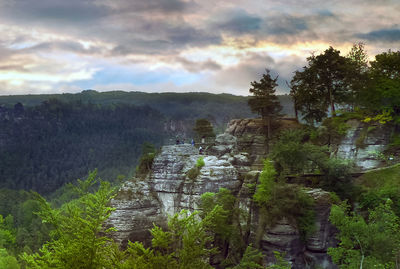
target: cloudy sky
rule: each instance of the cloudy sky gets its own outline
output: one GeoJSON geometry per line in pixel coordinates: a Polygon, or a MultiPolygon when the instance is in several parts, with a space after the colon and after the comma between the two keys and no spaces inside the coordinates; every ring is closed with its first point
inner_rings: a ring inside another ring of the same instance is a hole
{"type": "Polygon", "coordinates": [[[233,0],[229,1],[211,0],[0,0],[0,95],[12,94],[78,92],[87,89],[102,91],[115,90],[161,92],[207,91],[217,93],[223,92],[247,96],[251,80],[258,80],[266,67],[275,75],[279,75],[279,93],[285,93],[285,80],[290,81],[293,71],[305,65],[305,59],[313,52],[318,53],[332,46],[345,55],[354,42],[364,42],[370,57],[384,51],[400,49],[400,0],[233,0]]]}

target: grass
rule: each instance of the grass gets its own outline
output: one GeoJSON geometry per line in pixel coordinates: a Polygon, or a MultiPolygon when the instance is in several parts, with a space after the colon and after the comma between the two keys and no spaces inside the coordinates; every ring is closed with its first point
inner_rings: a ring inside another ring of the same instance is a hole
{"type": "Polygon", "coordinates": [[[366,173],[360,177],[356,180],[357,184],[358,184],[368,189],[372,189],[390,187],[394,187],[396,186],[400,188],[400,164],[397,164],[390,167],[384,168],[366,173]]]}

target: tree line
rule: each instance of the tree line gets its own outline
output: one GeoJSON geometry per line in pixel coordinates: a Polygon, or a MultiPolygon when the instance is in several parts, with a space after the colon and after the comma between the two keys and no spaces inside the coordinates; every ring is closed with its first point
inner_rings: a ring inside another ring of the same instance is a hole
{"type": "MultiPolygon", "coordinates": [[[[335,116],[339,111],[357,111],[362,110],[365,114],[377,119],[384,117],[393,119],[398,118],[400,111],[400,51],[389,51],[376,55],[373,61],[369,60],[363,43],[354,44],[349,53],[345,56],[340,55],[340,51],[330,47],[318,55],[312,55],[307,58],[307,65],[300,70],[294,72],[294,76],[289,84],[291,90],[290,95],[293,99],[296,117],[301,116],[303,120],[311,124],[319,123],[330,115],[335,116]]],[[[277,77],[272,78],[268,69],[259,82],[252,82],[250,92],[255,96],[248,101],[253,112],[257,112],[264,118],[270,118],[278,115],[281,109],[276,97],[275,92],[277,77]]]]}

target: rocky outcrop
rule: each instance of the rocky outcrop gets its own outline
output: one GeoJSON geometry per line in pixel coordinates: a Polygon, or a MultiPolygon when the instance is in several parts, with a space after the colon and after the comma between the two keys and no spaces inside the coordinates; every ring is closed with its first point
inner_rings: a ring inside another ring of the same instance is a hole
{"type": "MultiPolygon", "coordinates": [[[[116,209],[112,214],[107,225],[116,227],[119,231],[114,237],[123,244],[130,240],[148,241],[148,231],[152,226],[153,222],[159,225],[164,225],[167,217],[184,209],[194,210],[198,209],[198,202],[201,195],[206,192],[216,192],[221,188],[226,188],[230,190],[237,196],[240,208],[247,212],[251,224],[250,239],[254,241],[259,215],[258,208],[253,202],[252,198],[258,178],[260,167],[253,164],[266,157],[265,140],[257,120],[232,121],[228,127],[227,132],[216,137],[215,142],[207,146],[204,156],[199,154],[198,149],[188,144],[164,146],[154,161],[151,174],[144,180],[125,183],[112,203],[116,209]],[[194,177],[189,176],[189,171],[195,167],[197,161],[201,156],[204,160],[205,165],[198,170],[198,175],[194,177]]],[[[261,249],[266,258],[266,262],[273,261],[273,250],[286,252],[286,258],[290,260],[294,268],[304,268],[305,263],[319,265],[329,269],[332,265],[326,253],[328,247],[332,245],[331,241],[333,230],[328,221],[330,206],[330,194],[319,189],[312,189],[308,191],[315,201],[316,219],[316,231],[310,239],[306,242],[301,241],[298,229],[284,218],[274,227],[261,232],[261,249]]]]}
{"type": "Polygon", "coordinates": [[[165,222],[165,216],[161,212],[161,205],[157,197],[147,182],[136,180],[132,180],[125,182],[111,202],[111,207],[114,207],[116,210],[112,212],[106,224],[107,227],[114,227],[118,230],[112,234],[115,241],[119,243],[124,247],[127,245],[128,241],[140,241],[148,244],[151,237],[149,230],[153,227],[153,223],[161,224],[165,222]]]}
{"type": "MultiPolygon", "coordinates": [[[[230,121],[225,132],[226,133],[237,137],[237,150],[241,152],[247,152],[252,163],[255,169],[262,167],[262,161],[268,153],[268,149],[266,145],[267,140],[265,136],[267,128],[265,121],[259,118],[254,119],[235,119],[230,121]]],[[[273,135],[283,129],[297,128],[300,126],[296,118],[280,118],[271,125],[272,135],[273,135]]]]}
{"type": "Polygon", "coordinates": [[[337,156],[341,158],[354,160],[356,166],[361,170],[367,170],[379,167],[382,165],[382,154],[389,144],[390,142],[390,136],[393,130],[390,126],[380,125],[381,124],[369,125],[358,120],[350,120],[346,122],[349,127],[345,136],[337,147],[336,157],[337,156]]]}
{"type": "Polygon", "coordinates": [[[152,170],[152,174],[149,179],[150,185],[158,197],[162,206],[161,211],[166,215],[171,215],[178,212],[183,209],[196,210],[197,206],[196,202],[203,193],[208,192],[214,192],[221,188],[225,188],[235,191],[240,183],[237,171],[228,158],[220,158],[210,155],[199,155],[196,148],[187,144],[181,145],[167,146],[163,147],[161,153],[155,158],[152,170]],[[202,156],[206,165],[200,169],[198,176],[194,179],[190,179],[187,175],[188,171],[196,166],[196,162],[202,156]]]}

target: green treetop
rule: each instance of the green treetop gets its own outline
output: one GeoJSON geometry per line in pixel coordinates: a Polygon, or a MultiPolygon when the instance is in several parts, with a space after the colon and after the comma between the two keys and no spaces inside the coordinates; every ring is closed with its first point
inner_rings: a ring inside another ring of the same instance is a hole
{"type": "Polygon", "coordinates": [[[206,119],[202,118],[196,120],[195,126],[193,130],[196,132],[199,137],[215,137],[215,134],[213,130],[213,127],[210,121],[206,119]]]}
{"type": "Polygon", "coordinates": [[[347,78],[350,60],[346,57],[340,56],[340,52],[331,47],[323,53],[317,56],[313,56],[307,58],[308,66],[303,67],[303,71],[296,71],[291,83],[291,95],[295,101],[296,110],[301,111],[304,115],[304,119],[310,122],[320,122],[326,117],[329,110],[335,115],[336,105],[340,104],[346,101],[348,97],[349,82],[347,78]]]}
{"type": "Polygon", "coordinates": [[[249,89],[249,92],[254,95],[249,99],[248,104],[253,112],[258,113],[262,118],[267,120],[268,128],[268,137],[270,137],[270,128],[271,118],[278,116],[282,108],[279,101],[277,96],[275,95],[276,87],[278,86],[277,81],[278,77],[272,78],[268,69],[267,69],[265,74],[263,74],[261,79],[259,82],[255,81],[251,82],[252,88],[249,89]]]}

